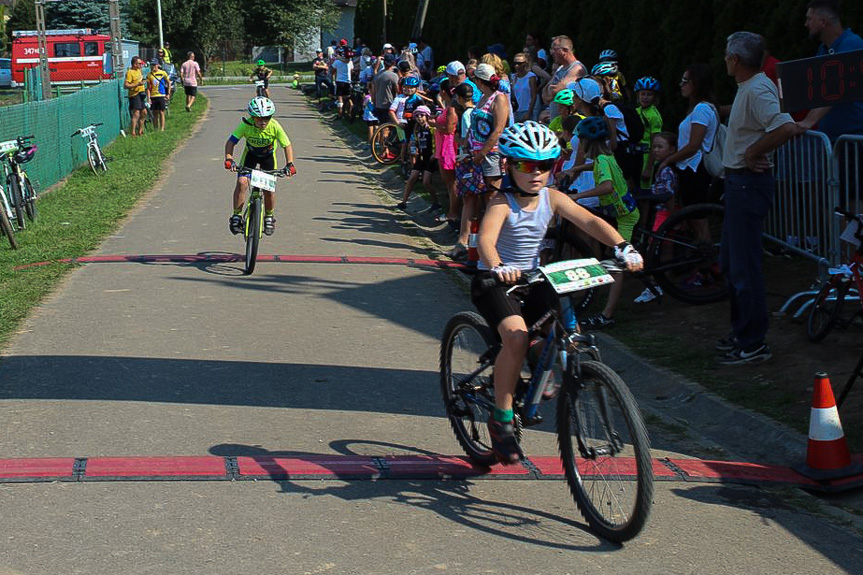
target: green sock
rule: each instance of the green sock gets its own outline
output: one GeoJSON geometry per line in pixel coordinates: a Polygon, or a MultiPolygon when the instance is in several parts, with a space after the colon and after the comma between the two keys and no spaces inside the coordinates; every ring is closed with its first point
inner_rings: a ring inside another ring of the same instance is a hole
{"type": "Polygon", "coordinates": [[[274,214],[274,210],[265,210],[265,216],[272,217],[274,214]]]}
{"type": "Polygon", "coordinates": [[[495,408],[493,418],[497,421],[507,423],[512,421],[514,416],[513,409],[505,410],[499,408],[495,408]]]}
{"type": "Polygon", "coordinates": [[[239,215],[242,213],[243,209],[242,207],[238,208],[235,208],[233,212],[233,215],[239,215]]]}

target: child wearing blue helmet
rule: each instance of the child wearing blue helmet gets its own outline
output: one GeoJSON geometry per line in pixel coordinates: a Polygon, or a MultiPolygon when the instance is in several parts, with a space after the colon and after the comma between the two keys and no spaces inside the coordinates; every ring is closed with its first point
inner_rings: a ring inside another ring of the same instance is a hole
{"type": "Polygon", "coordinates": [[[488,424],[493,452],[504,465],[516,462],[521,456],[513,422],[513,395],[528,346],[528,325],[536,321],[549,309],[558,309],[559,303],[554,290],[545,283],[537,284],[524,298],[524,306],[506,290],[524,274],[539,267],[539,256],[547,228],[553,217],[558,214],[603,244],[615,247],[615,254],[629,270],[638,271],[643,265],[642,258],[611,225],[578,205],[564,194],[547,186],[552,168],[561,151],[557,136],[546,126],[532,121],[511,125],[501,135],[497,142],[513,187],[503,189],[490,200],[478,234],[479,270],[471,285],[471,300],[489,325],[500,335],[502,346],[495,361],[495,412],[488,424]],[[492,276],[497,282],[487,282],[492,276]]]}

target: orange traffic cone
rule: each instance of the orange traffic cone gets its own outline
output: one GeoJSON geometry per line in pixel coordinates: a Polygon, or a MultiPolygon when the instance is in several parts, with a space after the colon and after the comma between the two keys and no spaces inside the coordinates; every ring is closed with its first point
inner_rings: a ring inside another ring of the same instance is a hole
{"type": "Polygon", "coordinates": [[[820,372],[815,374],[814,392],[811,411],[808,446],[805,465],[795,466],[795,470],[806,476],[817,480],[834,479],[862,473],[863,469],[859,464],[852,465],[849,451],[840,420],[830,381],[826,373],[820,372]]]}
{"type": "Polygon", "coordinates": [[[472,218],[470,221],[469,236],[468,247],[467,264],[470,266],[476,266],[479,259],[477,245],[477,241],[479,229],[479,218],[472,218]]]}

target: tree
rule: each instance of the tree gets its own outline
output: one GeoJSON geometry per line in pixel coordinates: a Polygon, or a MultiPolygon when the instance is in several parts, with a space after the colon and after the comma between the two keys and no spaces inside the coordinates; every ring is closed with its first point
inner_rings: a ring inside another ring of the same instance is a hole
{"type": "MultiPolygon", "coordinates": [[[[106,0],[95,1],[91,0],[64,0],[60,2],[51,2],[45,4],[46,24],[47,29],[75,29],[86,28],[97,29],[106,34],[110,29],[109,6],[106,0]]],[[[121,28],[125,36],[128,31],[127,21],[129,0],[120,0],[121,20],[121,28]]]]}
{"type": "Polygon", "coordinates": [[[20,0],[14,4],[9,12],[9,18],[6,24],[6,34],[8,45],[11,45],[12,32],[19,30],[36,30],[36,25],[35,6],[34,2],[29,1],[20,0]]]}

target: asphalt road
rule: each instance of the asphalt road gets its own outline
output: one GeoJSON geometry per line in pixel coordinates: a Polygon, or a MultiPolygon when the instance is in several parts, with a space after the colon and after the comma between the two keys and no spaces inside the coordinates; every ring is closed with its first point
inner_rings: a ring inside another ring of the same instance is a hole
{"type": "MultiPolygon", "coordinates": [[[[25,324],[0,362],[0,458],[136,456],[460,453],[444,416],[437,385],[438,338],[452,313],[471,307],[462,288],[444,272],[397,266],[261,263],[252,277],[242,276],[240,263],[93,263],[77,269],[25,324]]],[[[803,507],[794,493],[731,485],[657,482],[652,520],[641,537],[620,548],[597,538],[583,524],[563,482],[473,479],[465,481],[223,481],[0,484],[0,575],[395,573],[860,573],[861,538],[803,507]]],[[[279,118],[293,140],[299,175],[279,183],[276,236],[264,239],[262,253],[426,258],[428,246],[408,232],[384,198],[374,172],[291,91],[273,88],[279,118]]],[[[107,254],[240,253],[243,245],[226,230],[233,177],[222,169],[222,146],[251,93],[247,88],[206,88],[212,107],[201,128],[176,155],[161,184],[98,253],[107,254]]],[[[554,438],[548,427],[529,433],[525,448],[532,455],[556,455],[554,438]]],[[[660,436],[657,454],[689,455],[684,447],[660,436]]]]}

